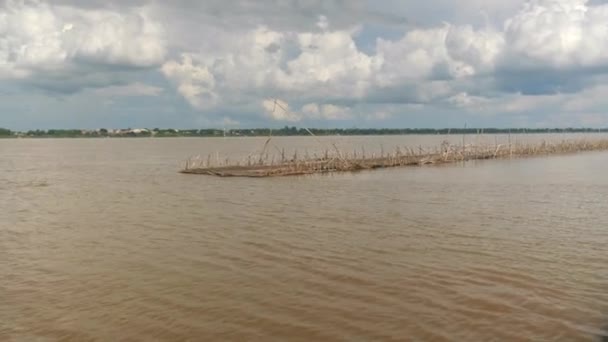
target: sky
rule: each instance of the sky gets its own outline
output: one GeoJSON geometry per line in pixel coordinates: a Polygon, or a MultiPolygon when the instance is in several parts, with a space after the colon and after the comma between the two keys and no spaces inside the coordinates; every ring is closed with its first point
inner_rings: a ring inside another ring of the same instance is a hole
{"type": "Polygon", "coordinates": [[[155,127],[170,128],[234,128],[291,126],[325,128],[435,127],[608,127],[608,0],[230,0],[54,0],[0,0],[0,127],[15,129],[155,127]]]}

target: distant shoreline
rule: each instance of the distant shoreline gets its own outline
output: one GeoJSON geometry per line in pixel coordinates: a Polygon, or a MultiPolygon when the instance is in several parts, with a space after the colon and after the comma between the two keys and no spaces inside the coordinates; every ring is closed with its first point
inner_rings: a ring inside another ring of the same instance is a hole
{"type": "Polygon", "coordinates": [[[423,128],[417,129],[409,128],[359,129],[355,128],[345,129],[311,129],[291,127],[285,127],[280,129],[261,128],[251,129],[165,129],[119,129],[109,130],[105,129],[89,130],[35,130],[16,132],[0,128],[0,138],[25,138],[29,139],[34,138],[177,138],[242,137],[295,136],[385,136],[414,135],[446,135],[499,134],[552,134],[575,133],[608,133],[608,128],[468,128],[449,128],[437,129],[423,128]]]}

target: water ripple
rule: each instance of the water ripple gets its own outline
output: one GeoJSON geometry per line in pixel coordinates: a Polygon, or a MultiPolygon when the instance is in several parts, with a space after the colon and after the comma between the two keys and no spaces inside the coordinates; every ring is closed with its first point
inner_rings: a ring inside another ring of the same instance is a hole
{"type": "MultiPolygon", "coordinates": [[[[183,177],[174,172],[177,154],[244,151],[243,140],[173,139],[149,142],[114,139],[107,141],[8,141],[10,154],[0,155],[0,266],[0,340],[17,341],[159,340],[358,341],[511,341],[534,340],[592,341],[605,333],[608,326],[608,252],[608,204],[606,200],[608,158],[602,153],[524,160],[489,161],[436,168],[395,169],[339,175],[257,180],[230,180],[201,177],[183,177]]],[[[406,145],[411,137],[386,137],[383,145],[406,145]]],[[[318,143],[299,138],[285,141],[301,146],[318,143]]],[[[422,146],[442,137],[420,137],[422,146]]]]}

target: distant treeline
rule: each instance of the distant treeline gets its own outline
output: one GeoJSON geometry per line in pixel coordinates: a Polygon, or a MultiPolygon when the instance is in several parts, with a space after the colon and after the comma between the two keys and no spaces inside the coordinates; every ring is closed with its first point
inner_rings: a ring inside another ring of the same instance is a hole
{"type": "MultiPolygon", "coordinates": [[[[498,134],[502,133],[506,134],[511,133],[515,134],[520,133],[577,133],[608,132],[608,129],[576,128],[547,128],[539,129],[517,128],[446,128],[442,129],[422,128],[392,128],[370,129],[366,128],[326,129],[308,128],[286,127],[279,129],[273,129],[271,133],[269,128],[259,129],[234,129],[230,131],[230,135],[257,136],[267,136],[271,134],[278,136],[304,136],[312,134],[321,136],[324,135],[421,135],[438,134],[442,135],[449,134],[498,134]]],[[[204,135],[210,132],[203,132],[204,135]]],[[[216,133],[222,131],[215,131],[216,133]]]]}
{"type": "Polygon", "coordinates": [[[444,135],[449,134],[502,134],[549,133],[585,133],[608,132],[608,128],[599,129],[595,128],[446,128],[442,129],[422,128],[384,128],[380,129],[364,128],[338,128],[328,129],[310,128],[310,129],[285,126],[279,129],[262,128],[246,129],[165,129],[117,129],[109,130],[104,128],[93,130],[61,129],[41,130],[33,130],[22,132],[15,132],[0,127],[0,137],[58,137],[62,138],[75,137],[205,137],[240,136],[307,136],[312,134],[320,136],[337,135],[404,135],[421,134],[425,135],[434,134],[444,135]]]}

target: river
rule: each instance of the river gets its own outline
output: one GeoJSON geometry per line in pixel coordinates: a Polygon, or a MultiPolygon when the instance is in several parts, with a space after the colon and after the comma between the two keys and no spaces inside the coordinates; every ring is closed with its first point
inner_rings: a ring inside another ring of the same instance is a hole
{"type": "MultiPolygon", "coordinates": [[[[400,168],[349,173],[254,179],[228,178],[179,174],[180,163],[191,155],[242,157],[262,147],[266,138],[119,138],[113,139],[0,139],[0,341],[122,340],[145,341],[286,341],[518,341],[529,340],[594,341],[608,328],[608,152],[598,152],[522,159],[477,161],[450,165],[400,168]]],[[[289,137],[272,139],[271,149],[316,153],[335,143],[341,148],[366,149],[369,153],[398,146],[435,146],[445,139],[461,144],[462,136],[399,136],[391,137],[289,137]]],[[[510,136],[513,141],[571,138],[575,135],[510,136]]],[[[505,143],[507,136],[470,136],[465,140],[505,143]]]]}

